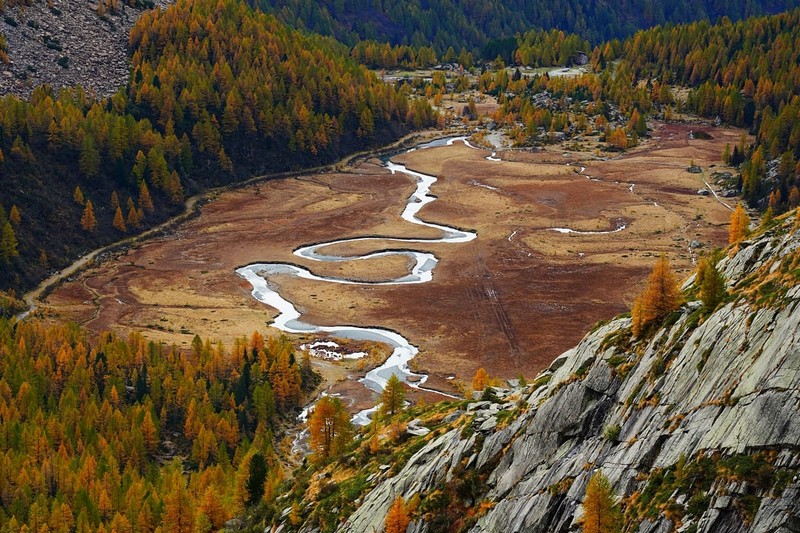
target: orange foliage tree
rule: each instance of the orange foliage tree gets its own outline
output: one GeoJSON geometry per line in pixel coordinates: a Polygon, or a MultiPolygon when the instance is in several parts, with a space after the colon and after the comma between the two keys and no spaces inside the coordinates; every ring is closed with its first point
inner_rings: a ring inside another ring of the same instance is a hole
{"type": "Polygon", "coordinates": [[[612,488],[608,480],[600,471],[592,476],[588,484],[583,502],[584,512],[581,521],[584,533],[616,533],[621,531],[622,520],[621,513],[614,499],[612,488]]]}
{"type": "Polygon", "coordinates": [[[169,491],[164,498],[164,530],[175,533],[192,533],[195,518],[193,505],[186,487],[186,482],[180,471],[181,467],[178,462],[173,466],[174,470],[168,479],[168,484],[171,485],[169,491]]]}
{"type": "Polygon", "coordinates": [[[472,383],[472,389],[475,391],[482,391],[488,386],[489,382],[489,376],[485,369],[481,366],[476,372],[473,378],[472,383]]]}
{"type": "Polygon", "coordinates": [[[342,452],[353,439],[353,429],[348,413],[338,399],[325,396],[318,401],[308,421],[310,437],[310,445],[319,459],[323,461],[342,452]]]}
{"type": "Polygon", "coordinates": [[[410,518],[408,510],[404,500],[402,496],[398,496],[390,508],[385,519],[385,533],[405,533],[410,522],[410,518]]]}
{"type": "Polygon", "coordinates": [[[121,208],[117,205],[113,223],[113,227],[119,231],[126,232],[127,230],[121,208]]]}
{"type": "Polygon", "coordinates": [[[627,136],[623,128],[617,128],[612,131],[609,138],[607,139],[607,143],[611,146],[620,150],[624,150],[627,148],[628,144],[627,136]]]}
{"type": "Polygon", "coordinates": [[[741,203],[739,203],[731,214],[729,232],[729,244],[733,244],[737,243],[746,237],[748,233],[750,224],[750,219],[743,207],[741,203]]]}
{"type": "Polygon", "coordinates": [[[146,182],[143,179],[140,184],[139,191],[139,205],[147,211],[152,212],[154,208],[153,202],[146,182]]]}
{"type": "Polygon", "coordinates": [[[96,220],[93,207],[91,200],[87,200],[85,206],[81,219],[81,226],[85,231],[90,232],[94,232],[96,225],[96,220]]]}
{"type": "Polygon", "coordinates": [[[643,328],[657,319],[665,316],[679,307],[681,297],[676,278],[670,268],[668,259],[662,254],[656,263],[649,277],[646,289],[635,301],[632,312],[633,326],[633,332],[635,336],[639,335],[643,328]]]}

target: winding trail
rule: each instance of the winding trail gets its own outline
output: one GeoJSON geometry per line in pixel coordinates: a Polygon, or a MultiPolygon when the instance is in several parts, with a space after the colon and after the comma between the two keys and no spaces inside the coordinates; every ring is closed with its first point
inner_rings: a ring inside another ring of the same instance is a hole
{"type": "Polygon", "coordinates": [[[712,194],[717,201],[726,208],[731,211],[734,211],[734,208],[724,201],[720,197],[712,186],[703,178],[703,182],[706,186],[706,187],[712,194]]]}
{"type": "MultiPolygon", "coordinates": [[[[335,262],[356,261],[389,256],[404,256],[414,262],[408,274],[402,277],[380,281],[364,281],[343,278],[318,276],[305,267],[288,263],[254,263],[237,269],[236,273],[248,281],[253,287],[252,294],[257,300],[278,310],[278,314],[271,326],[290,333],[325,333],[341,338],[382,342],[392,346],[393,352],[382,365],[368,372],[362,381],[367,388],[376,392],[382,391],[391,375],[395,375],[410,386],[451,397],[447,394],[423,387],[428,375],[413,374],[407,364],[420,350],[399,333],[385,328],[348,325],[322,326],[300,321],[301,314],[294,305],[276,290],[270,280],[275,276],[286,275],[304,279],[333,283],[361,285],[397,285],[425,283],[431,280],[438,260],[434,254],[410,249],[390,249],[357,256],[342,256],[326,254],[320,250],[330,246],[345,243],[372,241],[406,243],[465,243],[477,238],[477,233],[425,221],[416,216],[422,208],[437,199],[429,193],[432,185],[437,181],[436,177],[407,169],[404,165],[397,164],[390,161],[386,165],[390,172],[406,174],[416,180],[416,190],[408,197],[401,217],[410,223],[436,229],[442,232],[442,237],[430,239],[387,236],[360,237],[334,240],[300,247],[293,252],[296,256],[309,260],[323,262],[335,262]]],[[[456,141],[467,142],[463,136],[431,142],[416,148],[421,149],[434,146],[452,145],[456,141]]],[[[375,411],[374,407],[356,414],[353,420],[356,424],[365,425],[370,422],[370,414],[375,411]]]]}

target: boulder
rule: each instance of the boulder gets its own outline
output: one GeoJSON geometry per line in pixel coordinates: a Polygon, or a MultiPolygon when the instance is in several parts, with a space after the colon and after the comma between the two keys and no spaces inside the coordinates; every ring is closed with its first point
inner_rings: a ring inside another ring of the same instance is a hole
{"type": "Polygon", "coordinates": [[[430,433],[430,429],[421,425],[422,423],[420,419],[414,419],[407,424],[406,433],[415,436],[424,436],[430,433]]]}

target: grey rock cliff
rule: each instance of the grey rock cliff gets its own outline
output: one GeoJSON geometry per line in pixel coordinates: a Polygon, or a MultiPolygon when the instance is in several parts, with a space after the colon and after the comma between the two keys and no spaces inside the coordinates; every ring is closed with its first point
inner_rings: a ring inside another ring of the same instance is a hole
{"type": "MultiPolygon", "coordinates": [[[[7,8],[3,11],[0,32],[6,36],[10,64],[0,64],[0,95],[7,94],[29,97],[35,87],[46,83],[55,88],[79,86],[100,97],[111,95],[126,84],[129,76],[129,63],[127,51],[128,35],[130,29],[144,10],[130,7],[124,2],[119,2],[116,10],[108,10],[101,16],[97,11],[97,3],[77,0],[50,0],[49,2],[35,1],[32,5],[7,8]]],[[[154,3],[164,8],[170,1],[160,0],[154,3]]]]}
{"type": "MultiPolygon", "coordinates": [[[[467,436],[454,429],[429,441],[396,475],[380,482],[341,529],[350,532],[381,531],[387,510],[397,496],[424,495],[465,467],[484,473],[486,486],[482,501],[494,504],[471,527],[473,532],[563,532],[577,530],[586,483],[598,468],[609,478],[619,498],[632,505],[667,473],[689,462],[711,458],[710,465],[748,463],[750,456],[767,457],[769,472],[781,472],[781,483],[772,478],[757,482],[741,472],[716,478],[700,491],[690,483],[667,494],[646,518],[637,518],[627,526],[638,532],[694,531],[699,532],[800,532],[800,337],[800,286],[769,280],[773,277],[800,269],[800,235],[790,220],[781,227],[742,245],[738,253],[720,264],[728,283],[739,294],[750,294],[730,301],[698,323],[699,303],[690,302],[663,327],[643,341],[631,340],[629,318],[618,318],[596,329],[552,365],[549,382],[528,394],[522,414],[503,428],[467,436]],[[700,505],[689,505],[692,490],[700,505]]],[[[413,522],[414,531],[434,531],[423,521],[413,522]]]]}

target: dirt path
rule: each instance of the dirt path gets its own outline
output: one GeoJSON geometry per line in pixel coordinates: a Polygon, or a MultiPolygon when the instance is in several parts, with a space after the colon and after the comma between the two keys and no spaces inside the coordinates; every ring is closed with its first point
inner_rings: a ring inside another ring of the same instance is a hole
{"type": "Polygon", "coordinates": [[[722,200],[713,187],[703,178],[703,182],[705,185],[707,190],[709,190],[716,200],[730,211],[734,211],[734,208],[722,200]]]}

